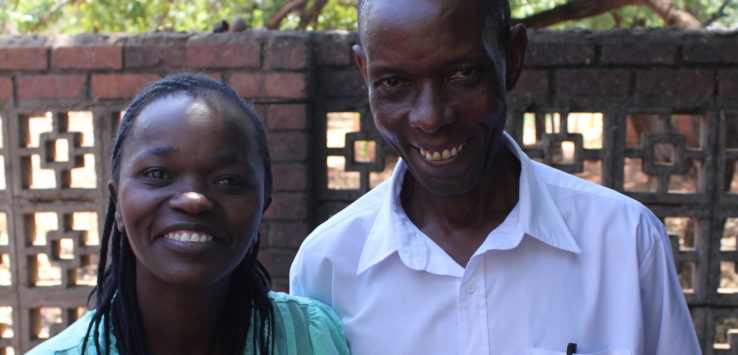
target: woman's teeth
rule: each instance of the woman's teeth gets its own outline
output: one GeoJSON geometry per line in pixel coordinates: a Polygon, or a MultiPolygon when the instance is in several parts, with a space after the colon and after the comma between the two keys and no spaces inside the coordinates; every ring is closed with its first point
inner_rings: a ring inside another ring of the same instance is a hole
{"type": "Polygon", "coordinates": [[[433,151],[422,148],[420,148],[420,153],[424,156],[426,160],[432,161],[436,161],[447,160],[452,158],[458,155],[462,150],[465,144],[463,143],[449,149],[444,149],[441,151],[433,151]]]}
{"type": "Polygon", "coordinates": [[[204,233],[193,232],[181,231],[177,231],[175,232],[171,232],[164,235],[165,238],[179,241],[184,242],[207,242],[213,239],[212,235],[204,233]]]}

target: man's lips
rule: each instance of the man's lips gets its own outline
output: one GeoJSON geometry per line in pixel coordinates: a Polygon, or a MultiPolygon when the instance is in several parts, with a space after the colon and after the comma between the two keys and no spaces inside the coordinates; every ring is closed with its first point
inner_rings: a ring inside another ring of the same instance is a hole
{"type": "Polygon", "coordinates": [[[449,160],[455,158],[463,149],[467,142],[463,142],[455,145],[440,148],[418,147],[418,150],[421,156],[422,156],[428,161],[440,161],[449,160]]]}

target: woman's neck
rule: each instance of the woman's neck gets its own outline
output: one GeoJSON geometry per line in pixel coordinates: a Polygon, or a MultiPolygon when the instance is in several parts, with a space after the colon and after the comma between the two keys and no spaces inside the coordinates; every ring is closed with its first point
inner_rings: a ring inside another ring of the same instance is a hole
{"type": "Polygon", "coordinates": [[[167,284],[147,273],[137,273],[136,281],[138,306],[147,340],[148,348],[151,354],[206,354],[217,353],[216,349],[223,345],[217,343],[219,327],[226,307],[230,278],[226,278],[208,288],[194,290],[177,288],[167,284]]]}

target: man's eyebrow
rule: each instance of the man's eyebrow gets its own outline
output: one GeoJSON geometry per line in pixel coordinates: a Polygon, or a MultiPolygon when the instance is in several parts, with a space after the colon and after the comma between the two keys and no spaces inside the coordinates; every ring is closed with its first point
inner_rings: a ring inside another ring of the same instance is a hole
{"type": "Polygon", "coordinates": [[[241,164],[245,162],[244,158],[241,154],[223,153],[217,153],[213,156],[213,160],[221,164],[227,165],[234,164],[241,164]]]}

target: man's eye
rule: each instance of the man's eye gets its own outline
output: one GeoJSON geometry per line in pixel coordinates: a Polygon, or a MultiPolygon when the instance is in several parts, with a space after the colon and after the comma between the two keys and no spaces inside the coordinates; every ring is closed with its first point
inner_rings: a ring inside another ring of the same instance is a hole
{"type": "Polygon", "coordinates": [[[242,181],[239,179],[235,177],[231,176],[224,176],[217,179],[216,178],[215,184],[231,186],[237,186],[242,185],[242,181]]]}
{"type": "Polygon", "coordinates": [[[405,80],[395,77],[392,77],[381,80],[380,83],[383,87],[394,88],[404,87],[407,86],[407,82],[405,80]]]}
{"type": "Polygon", "coordinates": [[[144,176],[148,178],[157,179],[169,179],[170,177],[168,173],[162,169],[156,168],[152,169],[150,169],[144,172],[144,176]]]}
{"type": "Polygon", "coordinates": [[[449,77],[450,80],[468,79],[469,78],[475,74],[476,74],[477,70],[476,68],[472,67],[462,67],[464,68],[460,68],[452,73],[449,77]]]}

